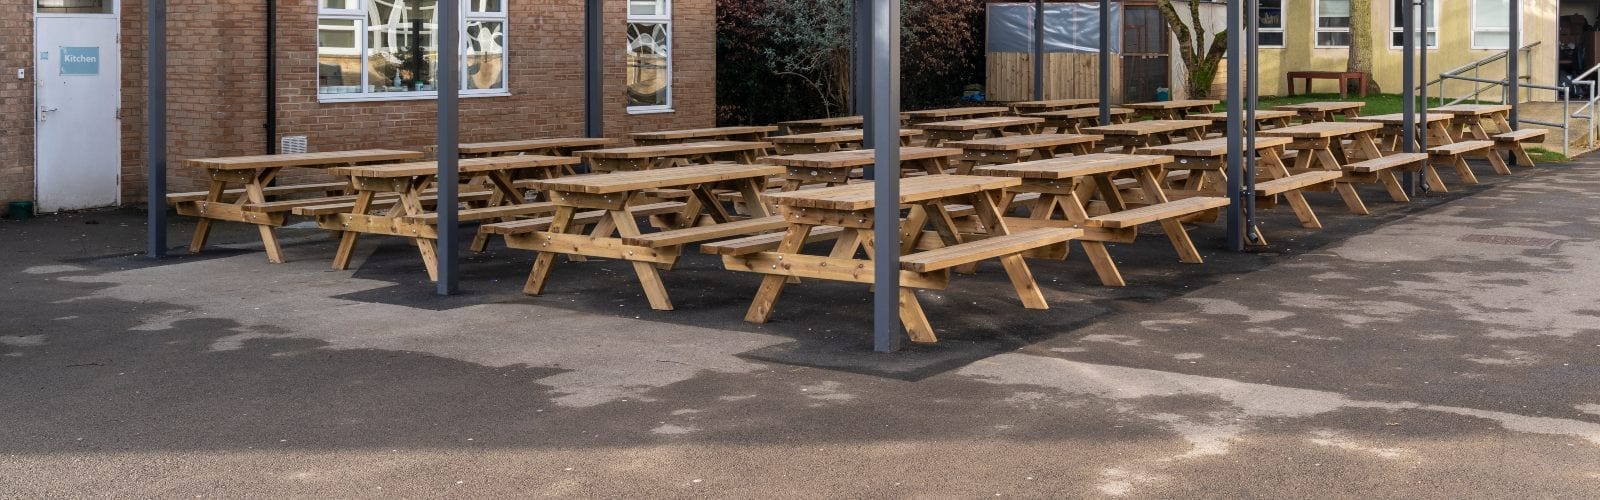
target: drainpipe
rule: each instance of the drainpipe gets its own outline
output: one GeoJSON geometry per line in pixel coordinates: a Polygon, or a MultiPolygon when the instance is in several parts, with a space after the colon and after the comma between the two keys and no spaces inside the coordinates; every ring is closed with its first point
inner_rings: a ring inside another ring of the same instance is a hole
{"type": "Polygon", "coordinates": [[[277,133],[277,103],[276,94],[277,90],[276,45],[276,0],[265,0],[266,14],[266,71],[265,94],[265,154],[276,154],[278,144],[276,139],[277,133]]]}

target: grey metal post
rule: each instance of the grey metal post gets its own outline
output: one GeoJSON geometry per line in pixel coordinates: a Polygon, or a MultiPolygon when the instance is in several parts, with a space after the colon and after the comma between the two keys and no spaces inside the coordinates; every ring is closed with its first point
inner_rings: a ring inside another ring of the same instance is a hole
{"type": "Polygon", "coordinates": [[[862,31],[863,10],[861,6],[861,0],[850,0],[851,18],[852,22],[850,50],[849,83],[851,91],[846,113],[853,116],[862,112],[861,100],[863,92],[863,70],[862,31]]]}
{"type": "Polygon", "coordinates": [[[872,0],[872,14],[871,67],[875,68],[873,73],[870,109],[868,115],[873,117],[871,129],[865,133],[875,138],[874,191],[875,206],[873,223],[875,247],[874,258],[874,347],[879,353],[899,350],[903,334],[898,314],[899,306],[899,193],[900,163],[898,125],[900,89],[900,0],[872,0]]]}
{"type": "Polygon", "coordinates": [[[1098,82],[1100,115],[1099,120],[1099,125],[1110,125],[1110,70],[1111,66],[1110,43],[1110,0],[1099,0],[1099,29],[1098,82]]]}
{"type": "Polygon", "coordinates": [[[1521,6],[1522,0],[1509,0],[1510,7],[1509,50],[1507,62],[1508,83],[1507,92],[1511,108],[1509,115],[1509,122],[1513,129],[1518,129],[1520,92],[1520,66],[1521,28],[1521,6]]]}
{"type": "Polygon", "coordinates": [[[1260,235],[1256,232],[1257,225],[1255,192],[1257,168],[1259,163],[1256,137],[1259,126],[1256,115],[1259,105],[1259,13],[1259,0],[1248,0],[1244,19],[1248,44],[1245,48],[1249,75],[1245,82],[1247,131],[1245,152],[1246,156],[1241,194],[1244,210],[1244,225],[1245,237],[1249,242],[1256,243],[1261,241],[1260,235]]]}
{"type": "MultiPolygon", "coordinates": [[[[1426,152],[1429,147],[1429,138],[1427,130],[1429,111],[1428,93],[1426,84],[1428,72],[1428,53],[1427,35],[1432,13],[1431,0],[1420,0],[1420,19],[1413,24],[1419,27],[1418,31],[1423,42],[1417,54],[1417,73],[1424,83],[1419,90],[1420,107],[1417,111],[1419,120],[1423,127],[1422,133],[1415,137],[1420,148],[1418,152],[1426,152]]],[[[1412,175],[1413,182],[1408,185],[1410,195],[1427,192],[1429,188],[1420,175],[1412,175]]],[[[1444,97],[1444,79],[1440,78],[1440,99],[1444,97]]]]}
{"type": "MultiPolygon", "coordinates": [[[[873,130],[875,118],[872,112],[873,66],[871,43],[874,26],[872,0],[851,0],[856,14],[854,25],[854,46],[856,51],[854,63],[858,70],[852,81],[854,98],[856,106],[854,112],[863,116],[863,131],[873,130]]],[[[869,132],[864,132],[862,148],[871,149],[875,146],[875,137],[869,132]]],[[[864,173],[867,179],[873,179],[873,169],[867,169],[864,173]]],[[[894,123],[899,124],[898,118],[894,123]]]]}
{"type": "Polygon", "coordinates": [[[167,171],[167,138],[166,134],[167,110],[167,44],[166,40],[167,0],[149,0],[147,16],[147,73],[147,121],[146,125],[147,199],[147,233],[148,253],[153,259],[166,257],[167,245],[167,229],[165,204],[167,171]]]}
{"type": "Polygon", "coordinates": [[[1228,117],[1226,126],[1228,195],[1230,202],[1226,224],[1228,249],[1242,251],[1245,245],[1242,196],[1243,165],[1241,106],[1241,78],[1240,63],[1242,59],[1240,28],[1241,24],[1241,0],[1227,0],[1227,37],[1228,79],[1226,92],[1228,117]]]}
{"type": "Polygon", "coordinates": [[[585,75],[584,81],[585,95],[585,132],[587,137],[604,137],[604,103],[603,78],[604,74],[603,43],[603,14],[604,0],[585,0],[584,45],[585,75]]]}
{"type": "Polygon", "coordinates": [[[459,87],[461,82],[460,67],[460,0],[440,0],[437,5],[439,22],[437,27],[438,61],[436,78],[437,100],[437,226],[437,294],[450,295],[458,291],[457,263],[459,251],[458,236],[459,171],[459,87]]]}
{"type": "Polygon", "coordinates": [[[1045,33],[1044,8],[1045,4],[1044,0],[1035,0],[1034,26],[1033,62],[1034,76],[1033,81],[1034,89],[1033,96],[1034,100],[1044,100],[1045,62],[1045,50],[1044,37],[1045,33]]]}
{"type": "MultiPolygon", "coordinates": [[[[1416,69],[1415,65],[1416,39],[1415,13],[1417,4],[1413,1],[1408,0],[1402,13],[1402,30],[1403,90],[1402,113],[1404,117],[1402,128],[1402,152],[1415,153],[1413,141],[1416,136],[1416,69]]],[[[1414,173],[1406,170],[1402,177],[1402,181],[1409,195],[1414,195],[1414,173]]]]}

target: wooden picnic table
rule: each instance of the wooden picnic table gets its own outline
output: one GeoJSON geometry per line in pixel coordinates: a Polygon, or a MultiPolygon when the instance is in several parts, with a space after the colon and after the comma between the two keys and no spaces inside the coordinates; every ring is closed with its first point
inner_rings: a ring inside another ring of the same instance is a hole
{"type": "Polygon", "coordinates": [[[782,172],[782,167],[762,165],[714,164],[665,169],[563,177],[539,182],[540,188],[550,192],[555,213],[549,218],[485,225],[482,230],[505,236],[508,247],[539,251],[523,291],[531,295],[542,294],[558,254],[630,260],[652,309],[667,310],[674,308],[657,268],[671,269],[686,244],[778,230],[786,226],[783,219],[772,215],[760,198],[767,178],[782,172]],[[663,189],[686,189],[701,203],[686,205],[678,226],[647,234],[640,231],[635,218],[640,216],[645,192],[663,189]],[[752,213],[752,218],[738,218],[728,213],[712,189],[720,184],[740,192],[744,204],[752,213]],[[596,230],[584,235],[585,224],[595,224],[596,230]]]}
{"type": "Polygon", "coordinates": [[[1299,113],[1304,123],[1310,123],[1336,120],[1334,115],[1341,115],[1348,119],[1360,116],[1360,111],[1367,103],[1360,101],[1325,101],[1294,104],[1289,104],[1275,106],[1271,109],[1293,111],[1299,113]]]}
{"type": "Polygon", "coordinates": [[[635,171],[695,164],[705,164],[720,160],[728,160],[742,164],[753,164],[773,145],[769,142],[733,141],[708,141],[676,144],[664,144],[579,151],[576,155],[589,160],[595,172],[635,171]]]}
{"type": "MultiPolygon", "coordinates": [[[[478,157],[517,155],[572,156],[577,151],[611,146],[617,144],[619,140],[612,138],[596,138],[575,137],[571,138],[549,138],[469,143],[460,144],[458,148],[461,155],[468,158],[478,157]]],[[[429,146],[429,152],[437,151],[437,146],[429,146]]]]}
{"type": "MultiPolygon", "coordinates": [[[[1386,154],[1403,150],[1401,139],[1405,118],[1404,113],[1392,113],[1390,114],[1365,116],[1350,118],[1349,121],[1378,123],[1383,125],[1383,129],[1377,133],[1380,150],[1386,154]]],[[[1426,133],[1430,145],[1452,144],[1456,141],[1452,138],[1449,124],[1453,119],[1452,115],[1444,113],[1430,113],[1425,118],[1420,114],[1415,115],[1415,123],[1426,133]]],[[[1420,147],[1413,137],[1412,144],[1414,148],[1420,147]]]]}
{"type": "Polygon", "coordinates": [[[815,119],[787,121],[776,124],[782,129],[784,133],[789,135],[818,133],[861,128],[864,123],[864,116],[846,116],[842,117],[836,117],[815,119]]]}
{"type": "MultiPolygon", "coordinates": [[[[1375,135],[1384,125],[1377,123],[1348,121],[1344,122],[1323,121],[1258,132],[1258,136],[1289,138],[1293,140],[1287,148],[1297,152],[1291,172],[1297,173],[1316,169],[1345,172],[1345,167],[1355,162],[1353,152],[1361,158],[1378,159],[1384,156],[1376,143],[1375,135]],[[1347,139],[1354,151],[1349,151],[1343,143],[1347,139]]],[[[1353,176],[1348,174],[1345,179],[1334,183],[1334,187],[1351,212],[1360,215],[1365,215],[1369,212],[1348,178],[1353,176]]]]}
{"type": "Polygon", "coordinates": [[[1067,156],[1090,154],[1103,136],[1083,134],[1035,134],[1008,136],[949,142],[945,146],[963,149],[961,173],[970,168],[966,165],[979,165],[1001,163],[1014,163],[1031,160],[1048,159],[1067,156]]]}
{"type": "Polygon", "coordinates": [[[1131,154],[1140,152],[1139,148],[1151,145],[1172,143],[1173,135],[1180,134],[1190,140],[1202,140],[1206,129],[1212,123],[1207,120],[1149,120],[1143,121],[1083,128],[1084,133],[1101,135],[1105,137],[1101,148],[1121,147],[1121,152],[1131,154]]]}
{"type": "Polygon", "coordinates": [[[644,146],[716,141],[764,142],[771,133],[779,129],[775,126],[734,126],[732,127],[721,127],[634,133],[629,135],[636,145],[644,146]]]}
{"type": "MultiPolygon", "coordinates": [[[[284,258],[273,228],[283,225],[292,207],[271,205],[269,196],[296,191],[271,185],[284,168],[303,168],[325,170],[329,168],[422,159],[425,153],[415,151],[380,149],[362,150],[195,159],[186,160],[185,166],[205,170],[210,181],[208,189],[202,197],[186,196],[182,193],[170,196],[168,200],[182,200],[175,203],[178,214],[199,218],[190,246],[190,252],[197,253],[205,246],[213,221],[241,222],[256,225],[270,263],[283,263],[284,258]]],[[[317,191],[347,191],[319,183],[317,191]]]]}
{"type": "MultiPolygon", "coordinates": [[[[768,140],[776,145],[777,153],[781,155],[828,152],[860,148],[865,134],[862,130],[837,130],[839,131],[807,133],[773,137],[768,140]]],[[[923,131],[915,129],[900,129],[901,146],[909,146],[923,131]]]]}
{"type": "MultiPolygon", "coordinates": [[[[1284,110],[1257,110],[1255,115],[1256,123],[1256,130],[1286,127],[1292,125],[1291,119],[1297,116],[1296,112],[1284,110]]],[[[1213,131],[1226,134],[1226,130],[1229,114],[1225,112],[1190,114],[1189,119],[1210,120],[1213,124],[1213,131]]],[[[1247,115],[1241,114],[1242,118],[1247,115]]]]}
{"type": "Polygon", "coordinates": [[[1079,98],[1044,100],[1014,102],[1009,104],[1013,113],[1023,116],[1035,113],[1055,111],[1071,109],[1096,107],[1099,103],[1099,99],[1079,98]]]}
{"type": "MultiPolygon", "coordinates": [[[[416,246],[431,280],[437,280],[437,214],[427,208],[437,200],[431,194],[438,170],[437,161],[342,167],[333,169],[334,173],[349,177],[356,194],[354,202],[300,207],[295,208],[297,214],[314,216],[319,227],[340,232],[342,237],[332,265],[335,270],[347,269],[359,234],[389,235],[410,238],[416,246]]],[[[492,191],[485,206],[458,211],[459,221],[508,220],[513,217],[552,211],[549,202],[528,202],[514,182],[519,178],[535,176],[534,172],[560,168],[577,164],[578,158],[534,155],[460,159],[457,168],[464,180],[482,180],[492,191]]],[[[481,252],[487,236],[480,233],[472,248],[481,252]]]]}
{"type": "Polygon", "coordinates": [[[1190,99],[1188,100],[1179,100],[1124,104],[1123,107],[1130,108],[1148,115],[1153,119],[1160,120],[1184,120],[1190,114],[1211,112],[1220,101],[1205,99],[1190,99]]]}
{"type": "Polygon", "coordinates": [[[1085,232],[1077,238],[1104,286],[1125,286],[1125,281],[1106,248],[1106,243],[1133,243],[1138,233],[1138,226],[1153,222],[1160,224],[1184,263],[1203,263],[1202,258],[1181,222],[1182,218],[1228,205],[1226,197],[1192,197],[1175,201],[1169,199],[1162,184],[1163,168],[1175,160],[1171,156],[1097,153],[1087,156],[978,167],[974,173],[1019,178],[1024,184],[1008,189],[1010,193],[1039,193],[1040,197],[1030,209],[1028,219],[1006,219],[1015,228],[1048,227],[1080,228],[1085,232]],[[1118,177],[1132,177],[1136,200],[1124,195],[1124,187],[1116,181],[1118,177]],[[1065,219],[1054,219],[1058,214],[1065,219]]]}
{"type": "Polygon", "coordinates": [[[1100,112],[1098,108],[1077,108],[1071,109],[1027,114],[1026,116],[1045,119],[1042,129],[1046,132],[1081,134],[1083,128],[1104,125],[1128,123],[1134,114],[1134,110],[1123,108],[1113,108],[1109,109],[1110,123],[1099,123],[1100,112]]]}
{"type": "Polygon", "coordinates": [[[961,107],[910,111],[902,113],[903,117],[913,126],[923,123],[949,121],[960,119],[1001,116],[1010,112],[1010,108],[1004,107],[984,106],[986,107],[961,107]]]}
{"type": "MultiPolygon", "coordinates": [[[[785,167],[783,191],[794,191],[804,184],[821,183],[832,186],[848,183],[856,169],[871,167],[876,163],[876,151],[870,149],[765,157],[764,162],[785,167]]],[[[947,173],[952,161],[962,155],[962,150],[950,148],[901,147],[899,151],[902,176],[918,173],[937,175],[947,173]]]]}
{"type": "Polygon", "coordinates": [[[1459,104],[1430,108],[1430,113],[1443,113],[1453,117],[1450,135],[1457,140],[1461,140],[1466,137],[1470,137],[1475,140],[1491,140],[1490,134],[1483,125],[1486,120],[1496,127],[1498,133],[1512,132],[1512,127],[1509,121],[1509,116],[1512,106],[1508,105],[1480,104],[1459,104]]]}
{"type": "Polygon", "coordinates": [[[951,121],[923,123],[916,127],[926,132],[926,145],[933,147],[941,146],[947,141],[969,140],[982,137],[999,137],[1007,133],[1020,134],[1030,134],[1037,133],[1039,125],[1045,123],[1043,118],[1004,116],[994,116],[992,117],[971,118],[951,121]]]}
{"type": "MultiPolygon", "coordinates": [[[[909,204],[910,210],[898,228],[903,240],[887,247],[902,254],[899,297],[901,322],[913,342],[935,342],[937,338],[921,307],[915,289],[947,289],[952,269],[990,259],[999,259],[1025,307],[1032,309],[1049,308],[1021,253],[1063,244],[1082,234],[1082,230],[1067,228],[1042,228],[1016,232],[1011,231],[998,206],[1007,188],[1021,185],[1021,179],[983,176],[936,175],[900,179],[899,198],[892,211],[909,204]],[[958,229],[950,213],[957,204],[967,204],[981,222],[970,234],[958,229]]],[[[855,184],[767,195],[777,205],[788,226],[777,246],[725,245],[702,246],[702,250],[722,254],[726,269],[766,274],[745,318],[747,322],[764,323],[770,318],[783,288],[793,277],[873,284],[874,250],[886,247],[874,244],[874,181],[855,184]],[[835,233],[835,244],[827,256],[802,254],[803,245],[824,231],[835,233]],[[855,257],[864,249],[867,259],[855,257]]]]}
{"type": "MultiPolygon", "coordinates": [[[[1258,208],[1267,208],[1276,203],[1277,196],[1282,195],[1286,199],[1305,229],[1322,229],[1320,221],[1302,192],[1308,189],[1331,189],[1330,184],[1344,176],[1339,172],[1318,171],[1292,174],[1281,156],[1281,151],[1294,142],[1291,138],[1262,136],[1256,139],[1257,190],[1258,208]]],[[[1184,186],[1177,190],[1169,190],[1167,195],[1179,198],[1199,196],[1226,196],[1228,142],[1226,137],[1146,148],[1146,153],[1172,156],[1176,160],[1166,165],[1169,171],[1190,170],[1184,186]]],[[[1253,243],[1266,244],[1264,236],[1253,243]]],[[[1262,234],[1258,226],[1252,233],[1262,234]]]]}

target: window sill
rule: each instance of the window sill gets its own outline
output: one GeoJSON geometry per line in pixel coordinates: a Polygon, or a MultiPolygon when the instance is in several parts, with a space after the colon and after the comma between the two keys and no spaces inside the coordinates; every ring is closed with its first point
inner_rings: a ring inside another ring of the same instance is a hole
{"type": "Polygon", "coordinates": [[[627,108],[627,114],[632,115],[667,114],[676,112],[674,108],[668,107],[643,107],[639,108],[627,108]]]}
{"type": "MultiPolygon", "coordinates": [[[[437,92],[397,92],[386,95],[382,94],[318,94],[318,103],[382,102],[395,101],[408,101],[437,100],[438,96],[437,92]]],[[[483,91],[481,92],[464,92],[460,94],[460,98],[507,97],[511,96],[510,91],[483,91]]]]}

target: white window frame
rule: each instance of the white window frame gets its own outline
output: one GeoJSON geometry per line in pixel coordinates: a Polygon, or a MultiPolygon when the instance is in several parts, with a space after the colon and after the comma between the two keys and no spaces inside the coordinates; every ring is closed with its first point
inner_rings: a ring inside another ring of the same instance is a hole
{"type": "MultiPolygon", "coordinates": [[[[674,72],[673,68],[676,39],[673,30],[672,12],[674,0],[661,0],[663,7],[662,12],[655,15],[633,15],[630,4],[626,22],[631,25],[636,23],[647,24],[664,24],[668,39],[668,43],[666,76],[667,80],[666,95],[666,103],[662,105],[636,106],[628,106],[626,111],[630,114],[643,114],[666,113],[674,112],[674,72]]],[[[623,75],[626,79],[626,70],[623,75]]]]}
{"type": "Polygon", "coordinates": [[[1287,15],[1288,9],[1288,5],[1292,0],[1277,0],[1279,3],[1280,23],[1278,28],[1270,28],[1260,27],[1260,14],[1259,7],[1256,15],[1258,39],[1259,42],[1259,34],[1272,33],[1276,33],[1280,35],[1281,41],[1277,44],[1258,43],[1258,48],[1285,48],[1287,40],[1286,32],[1286,28],[1289,18],[1287,15]]]}
{"type": "MultiPolygon", "coordinates": [[[[1502,29],[1498,28],[1486,29],[1480,29],[1477,24],[1478,15],[1476,0],[1468,0],[1470,13],[1469,36],[1470,38],[1469,43],[1472,50],[1505,50],[1508,48],[1483,46],[1479,43],[1477,34],[1481,31],[1484,32],[1506,32],[1509,39],[1510,29],[1508,28],[1502,29]]],[[[1522,19],[1520,18],[1515,20],[1520,31],[1523,26],[1522,19]]],[[[1507,40],[1509,45],[1516,45],[1517,40],[1507,40]]],[[[1510,1],[1520,1],[1518,0],[1507,0],[1508,9],[1510,1]]]]}
{"type": "Polygon", "coordinates": [[[27,0],[31,4],[35,16],[40,17],[98,17],[121,16],[122,0],[112,0],[112,12],[108,13],[71,13],[39,12],[39,0],[27,0]]]}
{"type": "MultiPolygon", "coordinates": [[[[458,83],[461,97],[501,97],[511,95],[509,76],[510,59],[509,34],[512,30],[509,18],[509,0],[501,0],[499,12],[472,12],[472,3],[486,5],[488,0],[464,0],[460,5],[458,59],[462,66],[458,71],[460,79],[458,83]],[[504,23],[505,42],[502,69],[502,89],[466,89],[468,75],[466,71],[466,26],[469,21],[488,21],[504,23]]],[[[356,9],[331,9],[321,7],[322,1],[318,0],[317,30],[321,29],[320,21],[325,19],[351,20],[356,21],[357,54],[362,60],[360,92],[344,93],[321,93],[320,81],[315,89],[319,101],[325,103],[426,100],[438,98],[438,91],[388,92],[371,92],[367,64],[369,13],[367,7],[368,0],[348,0],[356,9]]],[[[317,49],[319,53],[322,49],[319,42],[317,49]]]]}
{"type": "MultiPolygon", "coordinates": [[[[1440,5],[1446,0],[1430,0],[1429,4],[1434,10],[1432,18],[1429,22],[1427,32],[1422,38],[1427,50],[1436,50],[1439,46],[1439,27],[1441,11],[1440,5]],[[1427,44],[1428,34],[1433,35],[1433,44],[1427,44]]],[[[1403,49],[1403,45],[1393,43],[1397,34],[1403,36],[1403,19],[1394,17],[1394,3],[1399,2],[1412,3],[1416,0],[1390,0],[1390,32],[1388,41],[1391,49],[1403,49]]],[[[1421,28],[1420,18],[1418,28],[1421,28]]]]}
{"type": "MultiPolygon", "coordinates": [[[[1322,44],[1319,35],[1323,33],[1344,33],[1348,36],[1350,32],[1349,27],[1341,28],[1325,28],[1320,26],[1320,5],[1324,0],[1316,0],[1313,4],[1312,16],[1313,24],[1313,48],[1348,48],[1349,44],[1341,45],[1326,45],[1322,44]]],[[[1351,12],[1350,16],[1356,15],[1356,12],[1351,12]]]]}

